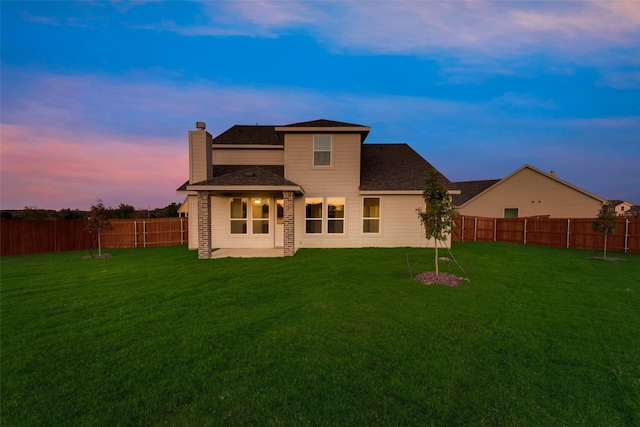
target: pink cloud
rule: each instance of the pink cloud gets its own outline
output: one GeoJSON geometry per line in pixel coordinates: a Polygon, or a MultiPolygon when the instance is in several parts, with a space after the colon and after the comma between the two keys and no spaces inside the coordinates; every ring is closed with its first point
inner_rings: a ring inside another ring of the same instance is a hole
{"type": "Polygon", "coordinates": [[[185,181],[188,175],[188,162],[186,142],[176,141],[141,141],[141,137],[117,138],[84,131],[76,133],[66,130],[54,128],[39,128],[2,124],[0,130],[2,134],[2,209],[14,209],[29,205],[52,209],[71,208],[86,209],[98,198],[102,198],[106,205],[131,204],[137,207],[163,207],[172,202],[181,202],[181,196],[175,195],[175,189],[185,181]]]}

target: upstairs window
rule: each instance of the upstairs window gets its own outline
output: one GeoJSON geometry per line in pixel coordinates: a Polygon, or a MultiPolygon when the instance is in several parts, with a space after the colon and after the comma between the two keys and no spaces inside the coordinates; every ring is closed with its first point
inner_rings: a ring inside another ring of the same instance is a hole
{"type": "Polygon", "coordinates": [[[315,135],[313,143],[313,166],[331,166],[332,148],[332,140],[330,135],[315,135]]]}

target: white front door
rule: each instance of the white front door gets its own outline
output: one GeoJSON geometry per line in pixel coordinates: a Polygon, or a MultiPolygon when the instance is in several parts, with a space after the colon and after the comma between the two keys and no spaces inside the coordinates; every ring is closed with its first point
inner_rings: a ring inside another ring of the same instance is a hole
{"type": "Polygon", "coordinates": [[[274,233],[274,247],[284,247],[284,199],[280,198],[276,198],[276,223],[274,233]]]}

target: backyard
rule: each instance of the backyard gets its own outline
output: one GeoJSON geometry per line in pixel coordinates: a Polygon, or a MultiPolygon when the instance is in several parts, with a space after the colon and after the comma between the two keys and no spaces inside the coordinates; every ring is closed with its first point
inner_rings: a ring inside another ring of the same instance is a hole
{"type": "MultiPolygon", "coordinates": [[[[617,426],[640,425],[640,255],[608,253],[618,261],[590,259],[590,251],[495,243],[467,242],[454,244],[453,253],[464,268],[472,262],[467,281],[456,287],[424,284],[409,277],[407,256],[414,274],[433,269],[433,252],[419,248],[369,249],[300,249],[294,258],[233,259],[201,260],[184,246],[113,250],[111,259],[82,259],[87,251],[5,257],[1,258],[1,424],[6,426],[101,425],[509,425],[598,425],[617,426]]],[[[440,271],[463,274],[457,266],[440,263],[440,271]]]]}

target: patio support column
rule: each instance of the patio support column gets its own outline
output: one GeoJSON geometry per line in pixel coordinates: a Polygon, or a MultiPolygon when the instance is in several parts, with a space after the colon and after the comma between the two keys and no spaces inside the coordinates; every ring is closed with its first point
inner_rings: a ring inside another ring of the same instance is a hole
{"type": "Polygon", "coordinates": [[[295,196],[293,191],[283,191],[284,205],[284,257],[295,256],[295,222],[294,199],[295,196]]]}
{"type": "Polygon", "coordinates": [[[198,259],[207,259],[211,258],[212,225],[211,224],[211,194],[207,191],[198,191],[197,195],[198,201],[198,259]]]}

